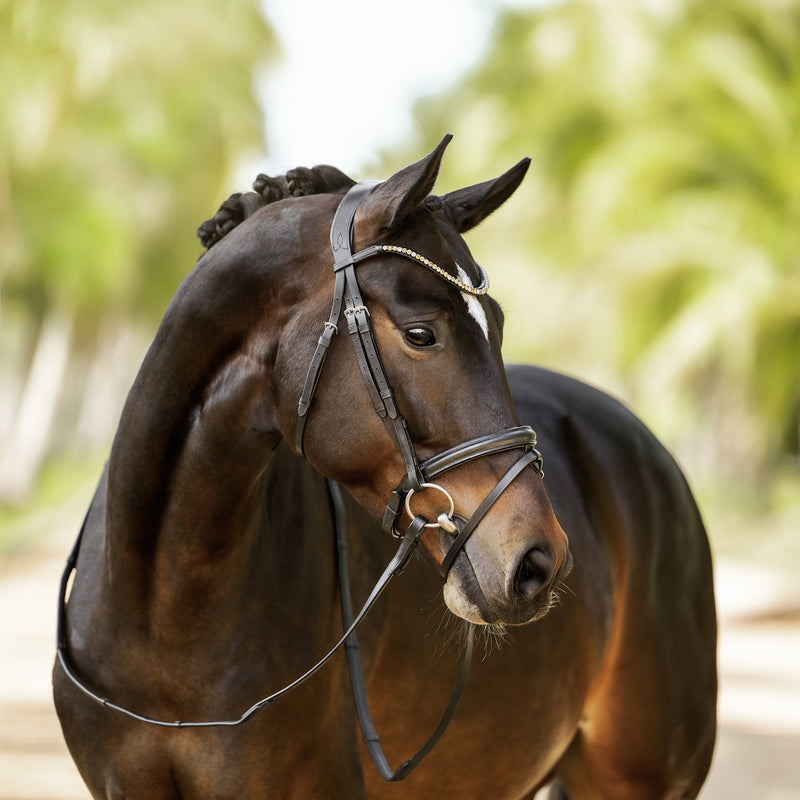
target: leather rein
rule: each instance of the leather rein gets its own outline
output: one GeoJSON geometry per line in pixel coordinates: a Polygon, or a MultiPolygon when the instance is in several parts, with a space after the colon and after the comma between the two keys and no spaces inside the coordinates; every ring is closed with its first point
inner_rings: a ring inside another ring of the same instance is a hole
{"type": "Polygon", "coordinates": [[[345,647],[359,722],[367,749],[381,777],[390,782],[404,779],[436,745],[452,719],[467,681],[473,652],[474,624],[466,623],[465,642],[455,686],[436,729],[417,754],[393,771],[383,752],[371,718],[355,630],[392,579],[403,571],[425,529],[438,527],[455,537],[439,569],[443,580],[466,541],[503,491],[529,464],[543,477],[542,458],[536,447],[536,434],[529,426],[520,426],[473,438],[420,463],[403,417],[399,412],[372,333],[368,311],[361,297],[354,266],[369,258],[391,252],[418,262],[466,293],[480,296],[488,290],[488,280],[481,269],[481,286],[470,286],[411,249],[390,245],[375,245],[352,254],[353,222],[359,203],[375,185],[370,183],[352,186],[338,207],[330,230],[335,280],[332,309],[313,355],[298,406],[298,419],[295,432],[295,450],[303,456],[303,440],[308,414],[332,338],[337,334],[340,315],[344,312],[358,365],[374,407],[403,458],[407,474],[392,493],[383,516],[382,527],[402,541],[359,612],[353,616],[347,558],[346,515],[340,487],[334,481],[327,480],[335,531],[342,617],[344,632],[338,642],[312,667],[289,684],[252,705],[236,719],[208,721],[165,721],[131,711],[92,691],[75,673],[68,657],[66,596],[70,578],[75,569],[89,514],[88,510],[61,577],[57,626],[57,658],[66,676],[83,694],[99,704],[143,723],[172,728],[231,727],[241,725],[269,704],[298,687],[321,669],[341,647],[345,647]],[[455,515],[453,499],[444,488],[432,482],[438,476],[478,458],[517,448],[523,452],[467,521],[455,515]],[[449,504],[449,510],[440,513],[435,523],[411,512],[410,501],[413,494],[432,489],[442,492],[449,504]],[[403,535],[396,531],[404,506],[412,520],[403,535]]]}

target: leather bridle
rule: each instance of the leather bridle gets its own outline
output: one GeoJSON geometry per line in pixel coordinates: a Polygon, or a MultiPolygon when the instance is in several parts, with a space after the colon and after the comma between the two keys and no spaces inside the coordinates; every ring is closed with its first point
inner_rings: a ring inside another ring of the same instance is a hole
{"type": "Polygon", "coordinates": [[[334,296],[331,310],[311,361],[299,403],[294,443],[298,453],[303,454],[303,439],[311,405],[331,341],[337,330],[343,309],[359,369],[374,407],[403,459],[407,475],[393,492],[383,516],[383,528],[398,537],[397,524],[405,507],[414,524],[409,501],[412,494],[435,488],[449,500],[450,510],[438,515],[436,522],[422,521],[426,527],[439,528],[456,535],[440,567],[440,575],[445,579],[456,557],[483,517],[510,483],[530,464],[543,476],[542,457],[535,447],[537,441],[535,432],[529,426],[519,426],[468,440],[429,459],[420,464],[405,420],[398,410],[393,391],[385,372],[370,324],[370,314],[361,295],[354,267],[368,259],[389,252],[405,257],[428,268],[463,292],[482,296],[488,289],[488,280],[481,269],[481,286],[474,287],[448,273],[433,262],[409,248],[393,245],[373,245],[353,254],[352,249],[355,214],[362,199],[375,187],[375,183],[361,183],[352,187],[338,206],[331,227],[330,238],[334,261],[334,296]],[[516,448],[524,451],[467,521],[454,516],[454,504],[450,494],[433,479],[472,460],[516,448]]]}
{"type": "Polygon", "coordinates": [[[70,577],[76,568],[81,543],[89,516],[88,511],[61,578],[57,627],[57,658],[66,676],[88,699],[143,723],[170,728],[231,727],[241,725],[271,703],[305,682],[328,662],[341,646],[345,646],[359,721],[366,746],[381,777],[390,782],[404,779],[439,741],[455,712],[469,674],[475,626],[467,622],[464,649],[455,686],[437,727],[419,752],[393,771],[383,753],[369,711],[355,630],[392,578],[403,571],[425,529],[438,527],[455,537],[439,569],[443,580],[470,535],[505,489],[529,464],[542,476],[542,457],[536,449],[536,434],[529,426],[518,426],[470,439],[420,463],[405,421],[398,409],[370,327],[369,316],[356,280],[355,267],[364,260],[388,252],[406,257],[430,269],[460,290],[477,296],[486,293],[489,283],[481,269],[482,283],[479,287],[470,286],[412,250],[394,245],[375,245],[352,254],[353,222],[358,205],[375,184],[357,184],[347,193],[336,211],[331,230],[335,280],[333,305],[309,367],[299,403],[294,447],[302,456],[304,433],[313,397],[332,338],[337,333],[340,316],[344,312],[359,368],[375,409],[405,461],[406,476],[392,493],[382,519],[383,528],[402,541],[357,616],[352,613],[347,562],[346,521],[340,487],[332,481],[327,482],[333,511],[344,634],[323,658],[288,685],[255,703],[237,719],[207,721],[167,721],[146,716],[116,704],[93,691],[75,674],[68,655],[66,594],[70,577]],[[479,458],[514,449],[523,451],[467,521],[454,514],[454,503],[448,491],[432,481],[442,474],[479,458]],[[414,493],[435,489],[447,496],[450,508],[433,522],[411,512],[410,501],[414,493]],[[404,535],[398,534],[397,527],[404,506],[412,519],[404,535]]]}

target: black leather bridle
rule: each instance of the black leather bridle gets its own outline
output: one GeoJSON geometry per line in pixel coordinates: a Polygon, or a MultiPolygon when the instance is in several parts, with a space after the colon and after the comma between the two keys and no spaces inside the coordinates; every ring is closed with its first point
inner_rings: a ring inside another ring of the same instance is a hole
{"type": "Polygon", "coordinates": [[[70,577],[75,568],[89,513],[88,511],[63,573],[60,586],[57,627],[57,658],[66,676],[87,698],[143,723],[172,728],[229,727],[241,725],[272,702],[305,682],[328,662],[341,646],[345,646],[359,721],[368,751],[380,775],[389,782],[404,779],[439,741],[455,712],[469,675],[475,626],[467,622],[464,648],[455,687],[437,727],[419,752],[393,771],[383,753],[369,711],[355,630],[392,578],[403,571],[425,529],[439,527],[455,537],[439,569],[445,580],[451,565],[475,528],[504,490],[529,464],[542,476],[542,457],[536,449],[536,434],[529,426],[518,426],[468,440],[420,463],[405,421],[398,409],[370,327],[369,312],[361,298],[354,267],[366,259],[385,253],[397,253],[429,268],[462,291],[477,295],[486,293],[489,284],[484,273],[480,287],[470,286],[410,249],[392,245],[375,245],[352,254],[353,222],[358,205],[375,184],[357,184],[347,193],[336,211],[331,230],[335,280],[333,305],[309,367],[299,404],[294,447],[303,456],[303,439],[309,411],[329,347],[344,311],[359,367],[374,407],[405,461],[406,475],[391,495],[382,520],[383,528],[402,541],[357,616],[352,613],[347,562],[346,520],[340,487],[332,481],[327,482],[333,510],[344,634],[322,659],[291,683],[251,706],[237,719],[209,721],[168,721],[145,716],[116,704],[93,691],[75,673],[68,657],[66,596],[70,577]],[[479,458],[514,449],[523,451],[467,521],[454,515],[453,501],[447,490],[432,481],[442,474],[479,458]],[[435,488],[449,499],[449,511],[440,513],[435,523],[411,512],[410,500],[414,493],[435,488]],[[412,520],[405,533],[399,535],[396,528],[404,506],[412,520]]]}
{"type": "Polygon", "coordinates": [[[447,532],[456,535],[440,567],[440,575],[445,579],[454,560],[483,517],[509,484],[530,464],[543,476],[542,457],[535,447],[537,441],[535,432],[529,426],[520,426],[473,438],[427,460],[420,464],[405,420],[398,410],[393,392],[381,360],[370,324],[370,315],[359,290],[355,267],[369,258],[388,253],[400,255],[423,265],[464,292],[480,296],[488,291],[488,281],[481,268],[481,286],[474,287],[455,277],[428,259],[409,248],[392,245],[374,245],[352,253],[354,218],[360,202],[376,185],[363,182],[352,187],[338,206],[331,227],[330,238],[334,261],[334,296],[331,311],[311,361],[299,403],[294,443],[298,453],[303,454],[303,439],[311,405],[330,344],[336,333],[343,310],[359,368],[374,408],[405,461],[406,477],[392,493],[383,517],[383,528],[398,537],[397,526],[404,505],[413,521],[415,517],[408,502],[412,494],[433,488],[444,494],[450,502],[450,511],[439,515],[436,522],[423,521],[426,527],[440,527],[447,532]],[[448,492],[432,480],[438,476],[477,458],[520,448],[523,453],[479,506],[468,521],[453,516],[453,502],[448,492]]]}

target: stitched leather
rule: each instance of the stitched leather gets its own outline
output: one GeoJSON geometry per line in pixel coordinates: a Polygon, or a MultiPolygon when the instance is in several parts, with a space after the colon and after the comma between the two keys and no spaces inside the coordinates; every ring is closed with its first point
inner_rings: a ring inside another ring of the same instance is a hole
{"type": "Polygon", "coordinates": [[[482,519],[503,492],[520,473],[523,469],[536,459],[538,455],[535,451],[528,451],[523,454],[505,474],[481,503],[453,542],[443,560],[439,571],[441,578],[445,579],[454,560],[468,539],[482,519]]]}
{"type": "MultiPolygon", "coordinates": [[[[535,432],[528,426],[519,426],[491,434],[483,435],[459,444],[422,462],[420,468],[425,482],[430,482],[445,472],[482,457],[509,450],[521,448],[534,454],[531,460],[540,475],[543,475],[541,454],[534,447],[537,441],[535,432]]],[[[397,536],[396,526],[402,512],[403,503],[410,487],[405,477],[400,484],[392,493],[383,515],[382,526],[385,531],[397,536]]]]}
{"type": "Polygon", "coordinates": [[[421,468],[425,479],[429,481],[443,473],[478,458],[513,449],[521,448],[525,449],[534,448],[537,443],[537,438],[533,429],[528,426],[519,426],[472,439],[455,446],[434,456],[422,463],[421,468]]]}
{"type": "Polygon", "coordinates": [[[393,442],[402,455],[410,487],[419,489],[421,477],[415,451],[405,422],[397,408],[393,391],[385,372],[374,338],[369,320],[369,313],[361,296],[354,268],[355,264],[383,252],[381,246],[373,245],[353,255],[352,248],[354,216],[360,202],[373,187],[369,184],[357,184],[347,194],[338,207],[331,227],[330,238],[334,262],[335,283],[333,303],[329,317],[311,360],[298,406],[298,417],[295,429],[295,449],[300,455],[304,454],[303,441],[310,408],[332,337],[337,331],[343,303],[349,333],[360,372],[376,414],[381,418],[393,442]]]}

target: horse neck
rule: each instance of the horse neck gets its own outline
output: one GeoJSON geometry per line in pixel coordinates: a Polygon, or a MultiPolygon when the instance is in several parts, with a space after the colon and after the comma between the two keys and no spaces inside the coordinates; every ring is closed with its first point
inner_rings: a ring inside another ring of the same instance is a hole
{"type": "Polygon", "coordinates": [[[235,268],[222,268],[231,257],[220,245],[220,257],[202,259],[178,290],[164,318],[126,402],[110,456],[106,534],[113,574],[114,560],[121,562],[116,572],[156,584],[165,571],[174,580],[194,581],[201,595],[212,574],[211,566],[245,559],[238,554],[246,543],[254,540],[259,510],[258,481],[280,439],[274,422],[271,377],[281,318],[267,309],[281,307],[278,282],[272,279],[275,269],[248,254],[233,259],[235,268]]]}

